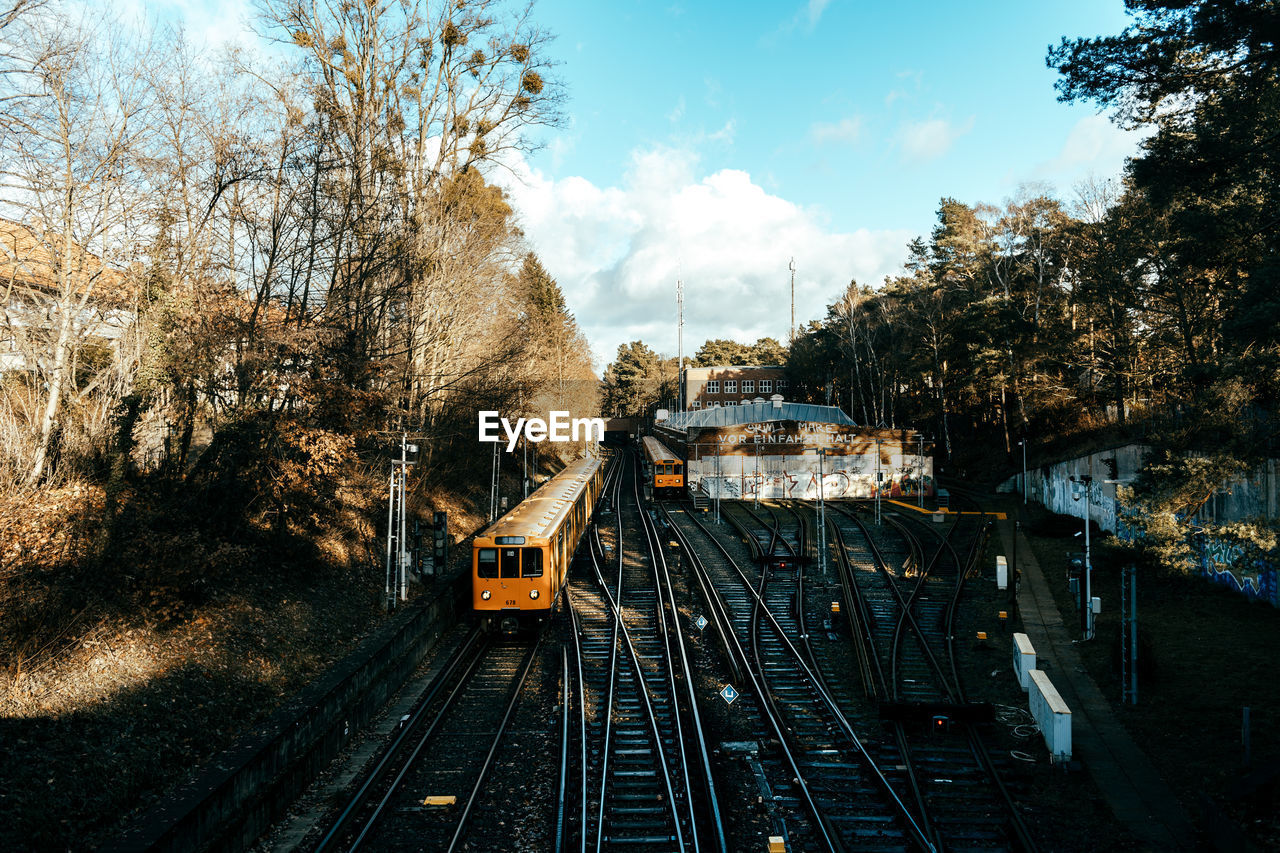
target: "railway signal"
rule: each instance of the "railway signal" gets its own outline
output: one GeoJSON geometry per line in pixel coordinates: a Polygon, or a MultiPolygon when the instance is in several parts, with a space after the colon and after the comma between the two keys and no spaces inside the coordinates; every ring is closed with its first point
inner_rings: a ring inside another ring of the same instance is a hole
{"type": "Polygon", "coordinates": [[[731,685],[725,685],[719,693],[726,703],[730,705],[740,696],[739,692],[731,685]]]}
{"type": "Polygon", "coordinates": [[[435,511],[433,521],[432,558],[433,571],[438,574],[443,571],[446,565],[448,550],[448,515],[446,511],[435,511]]]}

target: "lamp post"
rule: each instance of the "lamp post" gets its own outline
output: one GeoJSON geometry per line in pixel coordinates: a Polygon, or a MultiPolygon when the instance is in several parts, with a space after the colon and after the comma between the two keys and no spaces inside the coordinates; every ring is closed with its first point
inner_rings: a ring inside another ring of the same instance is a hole
{"type": "Polygon", "coordinates": [[[924,468],[923,445],[923,434],[917,433],[918,448],[917,461],[917,489],[918,507],[923,508],[923,482],[924,468]]]}
{"type": "Polygon", "coordinates": [[[881,483],[882,475],[880,461],[880,449],[883,441],[880,437],[875,439],[876,451],[876,469],[875,492],[875,523],[878,527],[881,523],[881,483]]]}
{"type": "MultiPolygon", "coordinates": [[[[1094,638],[1094,622],[1092,608],[1091,581],[1090,529],[1091,517],[1091,490],[1092,476],[1087,474],[1078,477],[1074,476],[1070,477],[1071,482],[1083,485],[1085,502],[1084,529],[1085,552],[1084,559],[1084,579],[1083,624],[1084,640],[1090,640],[1094,638]]],[[[1073,495],[1074,500],[1079,500],[1079,496],[1073,495]]]]}
{"type": "Polygon", "coordinates": [[[756,463],[755,479],[754,500],[754,505],[758,510],[760,497],[760,492],[762,488],[762,481],[760,467],[760,445],[756,445],[755,449],[756,463]]]}
{"type": "Polygon", "coordinates": [[[818,448],[816,452],[819,458],[819,491],[816,510],[819,539],[819,560],[821,571],[825,575],[827,571],[826,562],[825,511],[824,495],[825,483],[824,463],[826,448],[818,448]]]}
{"type": "Polygon", "coordinates": [[[1022,478],[1021,482],[1024,505],[1028,503],[1027,480],[1026,442],[1025,438],[1018,442],[1022,449],[1022,478]]]}

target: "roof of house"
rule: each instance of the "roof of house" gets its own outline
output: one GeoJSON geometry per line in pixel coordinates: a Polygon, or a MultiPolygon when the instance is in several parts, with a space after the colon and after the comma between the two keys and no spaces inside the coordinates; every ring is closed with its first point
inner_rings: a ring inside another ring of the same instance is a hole
{"type": "MultiPolygon", "coordinates": [[[[60,290],[59,271],[66,262],[60,235],[0,217],[0,291],[10,292],[14,287],[30,293],[56,294],[60,290]]],[[[135,293],[128,276],[96,255],[74,244],[71,253],[72,274],[92,279],[94,302],[100,304],[130,304],[135,293]]]]}

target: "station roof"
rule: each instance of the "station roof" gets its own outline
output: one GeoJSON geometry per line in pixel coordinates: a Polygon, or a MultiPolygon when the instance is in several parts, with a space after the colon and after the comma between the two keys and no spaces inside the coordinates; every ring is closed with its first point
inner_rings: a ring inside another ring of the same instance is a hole
{"type": "Polygon", "coordinates": [[[837,407],[803,403],[783,402],[777,406],[771,401],[687,411],[674,413],[662,424],[667,427],[682,430],[690,428],[716,427],[773,421],[803,421],[858,426],[851,418],[837,407]]]}

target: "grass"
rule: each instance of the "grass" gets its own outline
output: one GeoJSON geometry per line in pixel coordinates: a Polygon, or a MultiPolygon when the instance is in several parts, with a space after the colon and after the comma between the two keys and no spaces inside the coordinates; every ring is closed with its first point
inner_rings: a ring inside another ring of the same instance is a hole
{"type": "MultiPolygon", "coordinates": [[[[1102,611],[1095,621],[1095,640],[1080,646],[1082,660],[1118,715],[1176,793],[1189,818],[1201,824],[1206,800],[1224,810],[1252,841],[1263,849],[1280,849],[1280,799],[1275,781],[1251,791],[1240,781],[1256,770],[1280,767],[1280,681],[1275,672],[1280,641],[1280,610],[1255,602],[1196,577],[1166,575],[1140,568],[1138,578],[1139,672],[1138,705],[1122,704],[1120,661],[1120,571],[1134,556],[1111,536],[1092,536],[1093,594],[1102,599],[1102,611]],[[1251,763],[1246,767],[1242,736],[1242,710],[1247,706],[1251,717],[1251,763]]],[[[1081,523],[1034,507],[1024,528],[1067,624],[1078,618],[1067,587],[1067,554],[1082,550],[1080,538],[1071,535],[1081,523]]]]}

